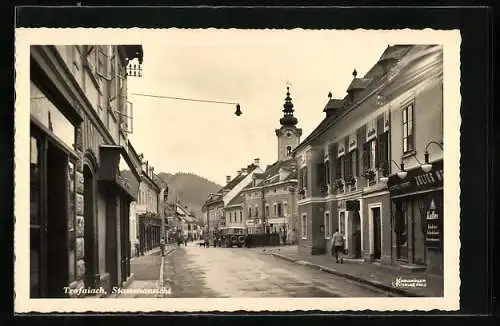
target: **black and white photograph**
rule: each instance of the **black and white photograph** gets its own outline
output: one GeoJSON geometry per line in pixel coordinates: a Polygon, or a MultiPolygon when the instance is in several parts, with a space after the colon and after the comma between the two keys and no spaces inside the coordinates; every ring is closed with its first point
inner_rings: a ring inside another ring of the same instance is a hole
{"type": "Polygon", "coordinates": [[[458,309],[460,280],[459,271],[460,35],[458,31],[419,30],[193,29],[36,29],[16,29],[15,186],[15,257],[15,276],[15,311],[138,311],[409,310],[458,309]]]}

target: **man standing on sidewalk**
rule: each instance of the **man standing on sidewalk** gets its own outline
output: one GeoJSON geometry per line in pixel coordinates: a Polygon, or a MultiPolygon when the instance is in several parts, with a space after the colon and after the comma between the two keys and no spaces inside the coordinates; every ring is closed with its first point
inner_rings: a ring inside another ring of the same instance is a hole
{"type": "Polygon", "coordinates": [[[332,236],[332,243],[333,241],[332,251],[334,251],[336,260],[336,263],[339,263],[339,255],[340,257],[340,261],[341,265],[343,263],[344,243],[344,237],[342,233],[341,234],[337,228],[335,232],[332,236]]]}

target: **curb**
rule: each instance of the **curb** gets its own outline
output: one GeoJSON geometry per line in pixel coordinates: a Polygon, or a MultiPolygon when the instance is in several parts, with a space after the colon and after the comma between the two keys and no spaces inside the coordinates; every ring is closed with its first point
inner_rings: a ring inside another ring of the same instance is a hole
{"type": "Polygon", "coordinates": [[[284,260],[308,267],[317,269],[331,274],[349,279],[354,281],[372,286],[380,289],[385,291],[409,297],[425,297],[425,296],[401,289],[396,288],[387,285],[380,282],[367,280],[350,274],[337,271],[329,267],[311,263],[303,260],[295,259],[276,253],[272,253],[273,256],[280,258],[284,260]]]}

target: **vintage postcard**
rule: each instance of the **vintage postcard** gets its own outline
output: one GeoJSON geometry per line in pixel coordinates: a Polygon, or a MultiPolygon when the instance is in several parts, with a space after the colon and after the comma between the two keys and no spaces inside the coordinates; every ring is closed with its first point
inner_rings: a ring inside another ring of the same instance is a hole
{"type": "Polygon", "coordinates": [[[330,311],[459,310],[460,138],[460,34],[458,30],[338,30],[138,29],[84,29],[19,28],[15,32],[15,312],[199,312],[323,310],[330,311]]]}

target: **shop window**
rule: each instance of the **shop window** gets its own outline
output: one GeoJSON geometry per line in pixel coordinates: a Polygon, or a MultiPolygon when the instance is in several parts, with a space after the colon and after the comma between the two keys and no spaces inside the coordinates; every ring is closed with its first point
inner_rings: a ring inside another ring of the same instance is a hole
{"type": "Polygon", "coordinates": [[[307,216],[306,214],[302,214],[301,219],[301,233],[302,239],[307,239],[308,230],[307,229],[307,216]]]}
{"type": "Polygon", "coordinates": [[[402,138],[403,144],[403,153],[407,153],[414,150],[414,141],[413,124],[414,116],[413,103],[412,103],[403,108],[402,113],[402,118],[403,134],[402,138]]]}

